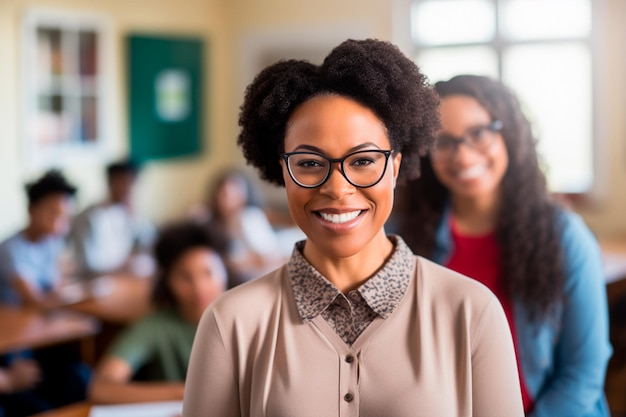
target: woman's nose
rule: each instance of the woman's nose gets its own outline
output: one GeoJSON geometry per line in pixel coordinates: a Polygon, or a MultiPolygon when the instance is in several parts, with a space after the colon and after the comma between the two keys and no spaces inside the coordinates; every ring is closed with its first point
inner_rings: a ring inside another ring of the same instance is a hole
{"type": "Polygon", "coordinates": [[[354,192],[355,188],[345,177],[341,171],[341,168],[339,164],[333,164],[329,177],[320,188],[320,192],[333,198],[334,199],[339,199],[346,195],[354,192]]]}

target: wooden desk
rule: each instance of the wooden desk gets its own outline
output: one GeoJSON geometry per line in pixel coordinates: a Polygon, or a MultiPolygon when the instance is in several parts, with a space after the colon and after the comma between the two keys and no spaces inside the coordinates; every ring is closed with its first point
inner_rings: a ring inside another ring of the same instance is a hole
{"type": "Polygon", "coordinates": [[[42,413],[37,414],[31,417],[88,417],[91,409],[91,405],[87,403],[79,403],[68,406],[62,407],[57,409],[42,413]]]}
{"type": "Polygon", "coordinates": [[[99,292],[105,293],[67,306],[66,309],[83,313],[90,315],[110,324],[125,325],[134,322],[147,314],[150,310],[150,299],[152,287],[152,279],[122,275],[113,275],[99,278],[93,282],[93,286],[100,287],[99,292]]]}
{"type": "Polygon", "coordinates": [[[7,353],[13,351],[32,348],[39,348],[61,343],[82,339],[95,335],[99,330],[99,324],[96,319],[80,314],[63,311],[57,311],[43,312],[35,310],[5,306],[0,306],[0,353],[7,353]]]}

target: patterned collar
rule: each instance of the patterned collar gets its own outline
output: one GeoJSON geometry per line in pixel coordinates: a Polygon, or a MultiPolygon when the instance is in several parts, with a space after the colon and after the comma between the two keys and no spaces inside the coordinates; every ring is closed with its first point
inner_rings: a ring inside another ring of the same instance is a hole
{"type": "MultiPolygon", "coordinates": [[[[391,256],[379,271],[362,285],[357,290],[373,311],[385,319],[394,312],[404,295],[411,279],[415,266],[415,256],[400,236],[394,235],[387,236],[394,244],[394,250],[391,256]]],[[[341,292],[306,260],[302,253],[305,241],[300,241],[296,245],[287,266],[293,292],[299,314],[304,321],[308,322],[324,311],[338,296],[344,296],[341,292]]]]}

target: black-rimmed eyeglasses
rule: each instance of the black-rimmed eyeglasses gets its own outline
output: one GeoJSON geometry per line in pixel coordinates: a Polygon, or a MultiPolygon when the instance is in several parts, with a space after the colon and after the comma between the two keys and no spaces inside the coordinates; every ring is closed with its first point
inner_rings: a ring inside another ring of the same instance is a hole
{"type": "Polygon", "coordinates": [[[461,143],[465,143],[477,151],[484,152],[488,150],[494,142],[497,132],[502,131],[503,123],[499,120],[495,120],[489,124],[471,127],[461,137],[457,137],[443,134],[438,136],[435,142],[434,147],[431,153],[432,158],[439,160],[445,160],[450,158],[455,154],[461,143]]]}
{"type": "Polygon", "coordinates": [[[297,185],[306,188],[317,188],[326,182],[330,176],[333,163],[340,163],[340,171],[349,183],[356,187],[365,188],[374,186],[381,180],[385,173],[389,157],[393,150],[363,150],[348,154],[342,158],[329,158],[318,153],[297,151],[282,154],[290,176],[297,185]]]}

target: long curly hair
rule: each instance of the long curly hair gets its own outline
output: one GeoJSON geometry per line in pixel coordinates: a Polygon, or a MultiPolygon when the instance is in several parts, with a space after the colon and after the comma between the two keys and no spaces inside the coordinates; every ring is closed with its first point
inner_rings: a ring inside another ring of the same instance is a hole
{"type": "Polygon", "coordinates": [[[278,186],[284,186],[280,157],[284,150],[284,139],[287,124],[291,115],[297,107],[314,97],[327,94],[334,94],[352,99],[372,110],[384,122],[393,151],[402,152],[402,161],[398,181],[417,176],[419,172],[419,153],[427,151],[434,141],[434,135],[439,128],[438,97],[414,62],[408,58],[392,43],[367,38],[367,40],[347,40],[332,50],[320,66],[301,60],[279,61],[260,72],[248,87],[240,110],[239,123],[242,129],[237,140],[248,163],[256,167],[260,173],[260,177],[278,186]]]}
{"type": "MultiPolygon", "coordinates": [[[[532,320],[550,316],[563,297],[565,275],[560,237],[561,231],[558,220],[559,206],[548,192],[545,178],[542,172],[530,123],[523,113],[519,102],[515,95],[501,82],[483,76],[461,75],[444,82],[435,83],[435,88],[441,98],[453,95],[461,95],[473,98],[489,113],[492,119],[502,121],[503,127],[501,132],[509,158],[509,164],[501,184],[500,208],[496,223],[495,238],[499,245],[504,289],[514,299],[520,300],[526,307],[532,320]]],[[[431,258],[435,247],[435,235],[449,200],[449,192],[438,180],[434,173],[429,155],[421,159],[421,177],[407,184],[398,190],[398,198],[393,217],[399,230],[409,245],[416,253],[431,258]]]]}

